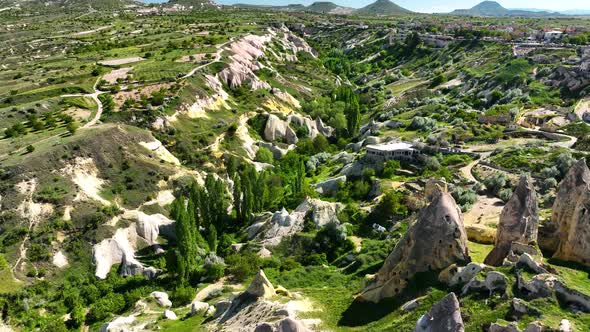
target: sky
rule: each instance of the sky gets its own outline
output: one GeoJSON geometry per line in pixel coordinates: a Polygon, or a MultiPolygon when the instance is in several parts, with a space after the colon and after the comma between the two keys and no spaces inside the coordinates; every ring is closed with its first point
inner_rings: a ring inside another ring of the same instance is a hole
{"type": "MultiPolygon", "coordinates": [[[[439,12],[449,12],[455,9],[462,9],[471,8],[483,0],[391,0],[399,5],[413,11],[426,13],[439,12]]],[[[590,9],[590,0],[570,0],[566,1],[544,0],[500,0],[496,2],[507,8],[532,8],[559,11],[575,9],[590,9]]],[[[217,0],[218,3],[227,4],[242,3],[246,3],[268,5],[284,5],[298,3],[308,5],[312,3],[316,0],[217,0]]],[[[359,8],[371,3],[376,0],[331,0],[333,2],[339,5],[350,7],[359,8]]],[[[329,0],[317,0],[318,1],[331,1],[329,0]]]]}

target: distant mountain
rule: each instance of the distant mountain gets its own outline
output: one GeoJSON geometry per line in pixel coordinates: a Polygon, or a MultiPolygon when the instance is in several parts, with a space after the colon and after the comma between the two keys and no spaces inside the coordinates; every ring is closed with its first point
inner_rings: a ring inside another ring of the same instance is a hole
{"type": "Polygon", "coordinates": [[[97,10],[112,9],[117,9],[125,7],[129,5],[136,5],[142,3],[131,0],[48,0],[5,0],[0,2],[0,7],[16,6],[22,9],[38,10],[42,9],[47,10],[79,10],[92,8],[97,10]]]}
{"type": "Polygon", "coordinates": [[[385,16],[405,14],[414,13],[388,0],[377,0],[377,1],[365,7],[359,9],[355,11],[355,14],[364,15],[372,15],[385,16]]]}
{"type": "Polygon", "coordinates": [[[181,5],[188,7],[198,8],[201,7],[211,7],[217,5],[211,0],[169,0],[166,4],[172,5],[176,4],[181,5]]]}
{"type": "Polygon", "coordinates": [[[459,9],[452,12],[451,14],[456,15],[482,16],[485,17],[498,17],[517,16],[528,17],[551,16],[559,16],[559,13],[555,13],[544,11],[540,11],[518,10],[507,9],[502,6],[497,2],[493,1],[484,1],[475,6],[470,9],[459,9]]]}
{"type": "Polygon", "coordinates": [[[351,14],[355,9],[337,5],[332,2],[322,1],[320,2],[315,2],[307,7],[301,4],[294,4],[283,6],[262,5],[244,4],[236,4],[232,6],[242,8],[249,8],[270,10],[274,10],[292,12],[309,12],[327,14],[337,14],[342,15],[351,14]]]}
{"type": "Polygon", "coordinates": [[[340,6],[332,2],[320,1],[322,2],[315,2],[309,6],[305,7],[305,11],[317,13],[336,14],[350,14],[355,10],[352,8],[340,6]]]}
{"type": "Polygon", "coordinates": [[[590,15],[590,10],[578,9],[574,9],[570,10],[560,11],[561,14],[568,15],[590,15]]]}

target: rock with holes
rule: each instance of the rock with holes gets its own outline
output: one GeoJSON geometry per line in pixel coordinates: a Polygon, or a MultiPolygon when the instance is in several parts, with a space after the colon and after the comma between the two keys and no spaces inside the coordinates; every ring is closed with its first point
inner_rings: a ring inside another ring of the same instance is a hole
{"type": "Polygon", "coordinates": [[[450,293],[433,305],[429,311],[419,319],[413,332],[464,332],[464,326],[457,297],[454,293],[450,293]]]}
{"type": "Polygon", "coordinates": [[[536,244],[537,239],[538,219],[539,221],[537,199],[532,180],[529,176],[522,176],[511,198],[502,210],[499,221],[494,248],[487,256],[484,261],[485,264],[495,266],[501,266],[504,260],[508,255],[510,251],[512,243],[515,242],[526,244],[536,244]]]}
{"type": "Polygon", "coordinates": [[[448,193],[443,193],[433,199],[430,205],[422,210],[419,214],[416,222],[410,228],[396,246],[374,278],[368,282],[358,299],[373,302],[378,302],[382,299],[395,296],[405,289],[410,281],[417,273],[429,271],[440,271],[455,263],[464,263],[470,261],[466,244],[467,238],[463,224],[463,217],[452,196],[448,193]]]}

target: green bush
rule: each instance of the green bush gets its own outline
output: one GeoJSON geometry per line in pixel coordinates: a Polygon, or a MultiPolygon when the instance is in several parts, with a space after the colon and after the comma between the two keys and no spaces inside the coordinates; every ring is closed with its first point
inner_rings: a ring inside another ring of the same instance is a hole
{"type": "Polygon", "coordinates": [[[191,303],[196,293],[195,289],[189,286],[177,286],[172,292],[170,298],[172,303],[176,306],[182,306],[191,303]]]}
{"type": "Polygon", "coordinates": [[[103,297],[93,304],[92,304],[88,313],[87,318],[89,322],[95,322],[102,321],[108,318],[111,314],[115,314],[121,312],[125,307],[125,300],[123,295],[121,294],[110,293],[103,297]]]}
{"type": "Polygon", "coordinates": [[[264,147],[260,147],[257,152],[255,157],[255,161],[263,163],[273,164],[274,158],[273,154],[269,149],[264,147]]]}
{"type": "Polygon", "coordinates": [[[225,260],[228,266],[228,272],[233,276],[236,281],[243,281],[250,277],[254,276],[260,268],[260,259],[257,254],[250,251],[244,251],[244,252],[233,254],[227,257],[225,260]]]}

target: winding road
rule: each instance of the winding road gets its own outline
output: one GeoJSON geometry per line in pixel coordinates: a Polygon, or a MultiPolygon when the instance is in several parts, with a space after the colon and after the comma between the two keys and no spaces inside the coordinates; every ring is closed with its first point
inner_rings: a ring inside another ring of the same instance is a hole
{"type": "Polygon", "coordinates": [[[180,78],[184,79],[193,76],[196,72],[210,65],[215,62],[219,62],[221,59],[223,51],[223,47],[233,41],[233,38],[230,38],[230,40],[224,43],[215,46],[217,50],[215,54],[217,54],[216,55],[213,61],[207,63],[196,67],[190,71],[190,72],[180,78]]]}
{"type": "Polygon", "coordinates": [[[105,92],[98,90],[97,86],[101,78],[99,77],[95,83],[93,87],[95,93],[89,94],[72,94],[62,95],[61,98],[80,97],[88,97],[93,99],[97,104],[97,110],[95,116],[88,122],[80,128],[85,129],[89,128],[93,126],[99,121],[101,116],[103,112],[103,105],[98,96],[105,92]]]}
{"type": "MultiPolygon", "coordinates": [[[[488,158],[492,153],[492,151],[481,152],[471,151],[467,148],[466,152],[474,153],[478,154],[480,158],[471,162],[467,165],[461,168],[460,171],[464,178],[471,182],[476,183],[481,182],[477,180],[473,174],[473,168],[479,164],[484,158],[488,158]]],[[[577,143],[577,138],[573,136],[568,135],[559,133],[549,133],[551,134],[560,137],[564,139],[563,141],[561,140],[549,143],[547,144],[550,146],[562,148],[573,149],[573,146],[577,143]]],[[[522,128],[527,132],[538,133],[542,133],[544,132],[537,129],[522,128]]],[[[502,172],[506,172],[506,171],[492,166],[486,165],[486,167],[502,172]]]]}

